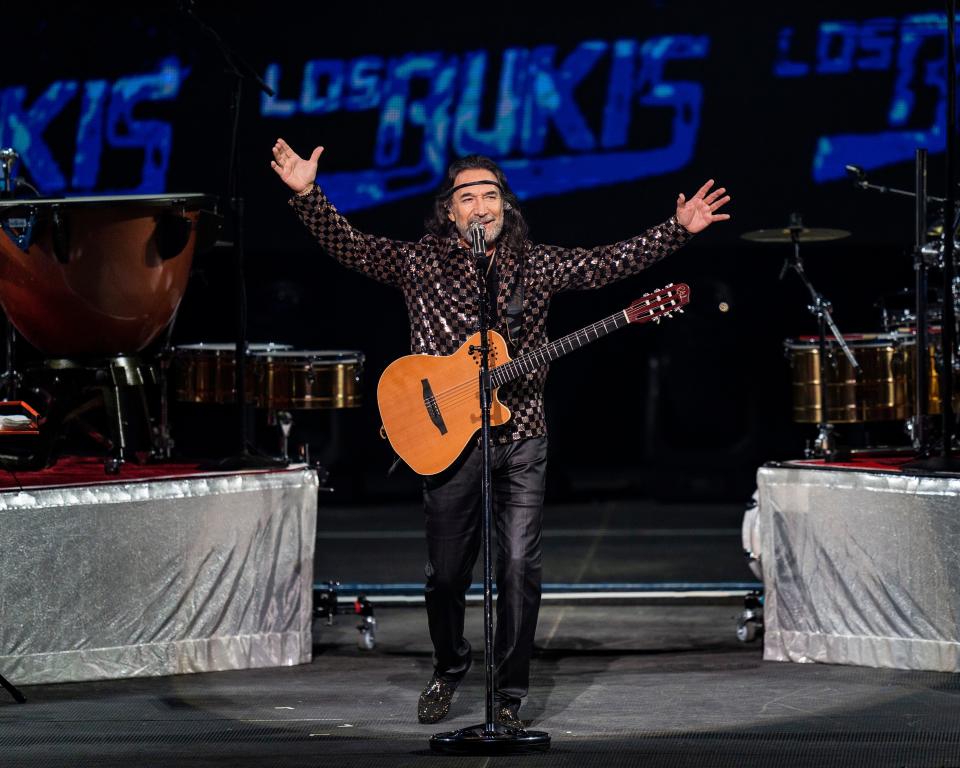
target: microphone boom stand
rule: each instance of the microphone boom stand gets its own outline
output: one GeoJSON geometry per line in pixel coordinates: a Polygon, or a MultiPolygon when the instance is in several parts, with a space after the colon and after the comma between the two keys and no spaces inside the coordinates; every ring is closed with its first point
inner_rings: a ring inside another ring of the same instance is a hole
{"type": "MultiPolygon", "coordinates": [[[[946,148],[946,177],[947,193],[943,218],[943,310],[941,336],[942,348],[942,372],[940,389],[942,434],[941,455],[909,463],[904,468],[953,473],[960,472],[960,463],[954,455],[953,439],[956,429],[953,406],[955,338],[954,275],[954,247],[957,227],[956,205],[955,163],[957,150],[956,95],[956,0],[947,0],[947,103],[946,148]]],[[[923,353],[918,341],[918,358],[923,353]]],[[[922,364],[927,365],[925,354],[922,364]]],[[[920,173],[918,168],[918,186],[920,181],[920,173]]],[[[918,197],[922,191],[918,188],[918,197]]],[[[918,242],[921,237],[918,230],[918,242]]]]}
{"type": "Polygon", "coordinates": [[[240,184],[238,139],[244,80],[252,81],[258,89],[273,97],[274,92],[248,63],[224,42],[217,32],[195,15],[192,0],[186,0],[181,7],[183,12],[216,46],[225,62],[227,71],[233,78],[233,88],[231,102],[231,128],[227,188],[226,194],[233,219],[237,324],[234,372],[236,399],[240,422],[239,427],[240,453],[215,463],[216,468],[226,470],[259,469],[288,466],[288,460],[257,455],[251,452],[252,446],[246,376],[247,340],[247,301],[244,270],[244,214],[243,199],[239,194],[240,184]]]}

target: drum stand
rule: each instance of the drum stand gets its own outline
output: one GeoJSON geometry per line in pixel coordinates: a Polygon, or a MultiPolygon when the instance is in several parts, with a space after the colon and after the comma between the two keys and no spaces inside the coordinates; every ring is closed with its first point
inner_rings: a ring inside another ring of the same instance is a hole
{"type": "Polygon", "coordinates": [[[268,413],[267,420],[269,425],[278,427],[280,431],[280,443],[281,453],[279,458],[284,462],[289,463],[290,459],[289,450],[289,439],[292,429],[294,421],[292,413],[286,410],[271,410],[268,413]]]}
{"type": "Polygon", "coordinates": [[[860,371],[860,367],[836,325],[831,314],[832,304],[814,288],[805,271],[800,255],[800,237],[803,227],[799,214],[793,213],[790,218],[789,228],[791,236],[792,251],[786,258],[781,273],[781,278],[788,268],[794,270],[809,292],[813,303],[808,306],[808,310],[818,319],[818,364],[820,415],[817,434],[812,449],[807,450],[807,456],[831,460],[837,457],[838,453],[833,425],[829,421],[829,393],[826,374],[828,350],[826,336],[828,327],[856,373],[860,371]]]}

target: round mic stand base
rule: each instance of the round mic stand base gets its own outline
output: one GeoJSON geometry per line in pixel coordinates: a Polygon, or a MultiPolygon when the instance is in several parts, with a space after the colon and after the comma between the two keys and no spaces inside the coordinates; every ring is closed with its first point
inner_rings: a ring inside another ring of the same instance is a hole
{"type": "Polygon", "coordinates": [[[499,724],[481,724],[434,735],[430,740],[430,747],[435,753],[457,755],[499,755],[544,752],[550,749],[550,736],[544,731],[530,731],[503,726],[499,724]]]}

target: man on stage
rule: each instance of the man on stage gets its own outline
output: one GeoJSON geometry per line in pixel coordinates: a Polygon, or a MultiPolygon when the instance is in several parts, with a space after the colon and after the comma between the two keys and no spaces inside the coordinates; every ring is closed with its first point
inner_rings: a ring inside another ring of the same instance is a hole
{"type": "MultiPolygon", "coordinates": [[[[469,227],[476,222],[483,224],[489,264],[486,274],[492,327],[507,339],[512,358],[546,344],[546,321],[551,298],[560,291],[596,288],[636,273],[671,253],[715,221],[730,218],[719,211],[731,198],[708,180],[690,200],[680,193],[673,217],[635,237],[612,245],[589,248],[565,248],[531,243],[518,201],[499,166],[486,157],[470,156],[454,161],[436,198],[425,236],[417,242],[401,242],[358,232],[340,215],[315,182],[322,146],[303,159],[279,138],[273,148],[272,168],[294,193],[290,204],[323,248],[342,264],[402,290],[409,315],[412,354],[450,355],[478,328],[478,272],[471,253],[469,227]]],[[[494,644],[496,717],[504,726],[521,727],[518,710],[528,690],[530,665],[541,595],[541,534],[547,447],[543,400],[545,367],[501,387],[497,395],[513,415],[509,422],[492,430],[492,466],[496,541],[497,624],[494,644]]],[[[481,543],[480,450],[473,440],[452,467],[423,479],[423,494],[428,552],[425,594],[430,634],[434,648],[434,673],[417,702],[420,723],[435,723],[447,715],[454,692],[472,664],[471,647],[464,635],[465,596],[481,543]]]]}

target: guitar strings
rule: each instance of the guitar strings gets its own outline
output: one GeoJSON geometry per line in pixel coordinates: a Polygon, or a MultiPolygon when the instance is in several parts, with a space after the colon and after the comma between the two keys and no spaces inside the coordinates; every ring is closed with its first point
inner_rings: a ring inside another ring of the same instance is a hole
{"type": "MultiPolygon", "coordinates": [[[[535,361],[538,356],[542,361],[534,367],[541,367],[549,362],[546,358],[549,350],[559,348],[564,355],[563,343],[569,339],[578,339],[582,333],[589,342],[589,331],[594,331],[595,339],[601,337],[596,329],[601,328],[608,332],[605,325],[622,313],[618,313],[550,343],[539,349],[491,369],[491,377],[498,371],[502,371],[510,366],[521,367],[527,361],[535,361]]],[[[426,405],[447,408],[466,402],[478,396],[479,386],[475,378],[450,387],[425,399],[426,405]]],[[[649,321],[670,311],[675,306],[678,310],[681,306],[672,295],[661,297],[656,302],[648,301],[642,304],[643,298],[625,310],[630,322],[636,322],[644,312],[652,312],[645,320],[649,321]],[[672,308],[659,312],[655,312],[668,306],[672,308]]]]}
{"type": "MultiPolygon", "coordinates": [[[[425,399],[426,404],[447,407],[459,404],[475,397],[480,389],[476,377],[463,382],[425,399]]],[[[539,368],[548,363],[548,350],[558,348],[563,349],[563,342],[569,338],[566,336],[561,339],[550,343],[543,348],[527,354],[491,369],[491,377],[495,376],[497,371],[503,372],[509,367],[522,368],[524,364],[530,361],[535,362],[535,368],[539,368]],[[538,356],[542,361],[536,363],[538,356]]],[[[596,330],[612,318],[608,318],[604,321],[600,321],[569,336],[574,337],[584,333],[589,341],[589,331],[593,329],[596,339],[601,336],[596,330]]]]}

